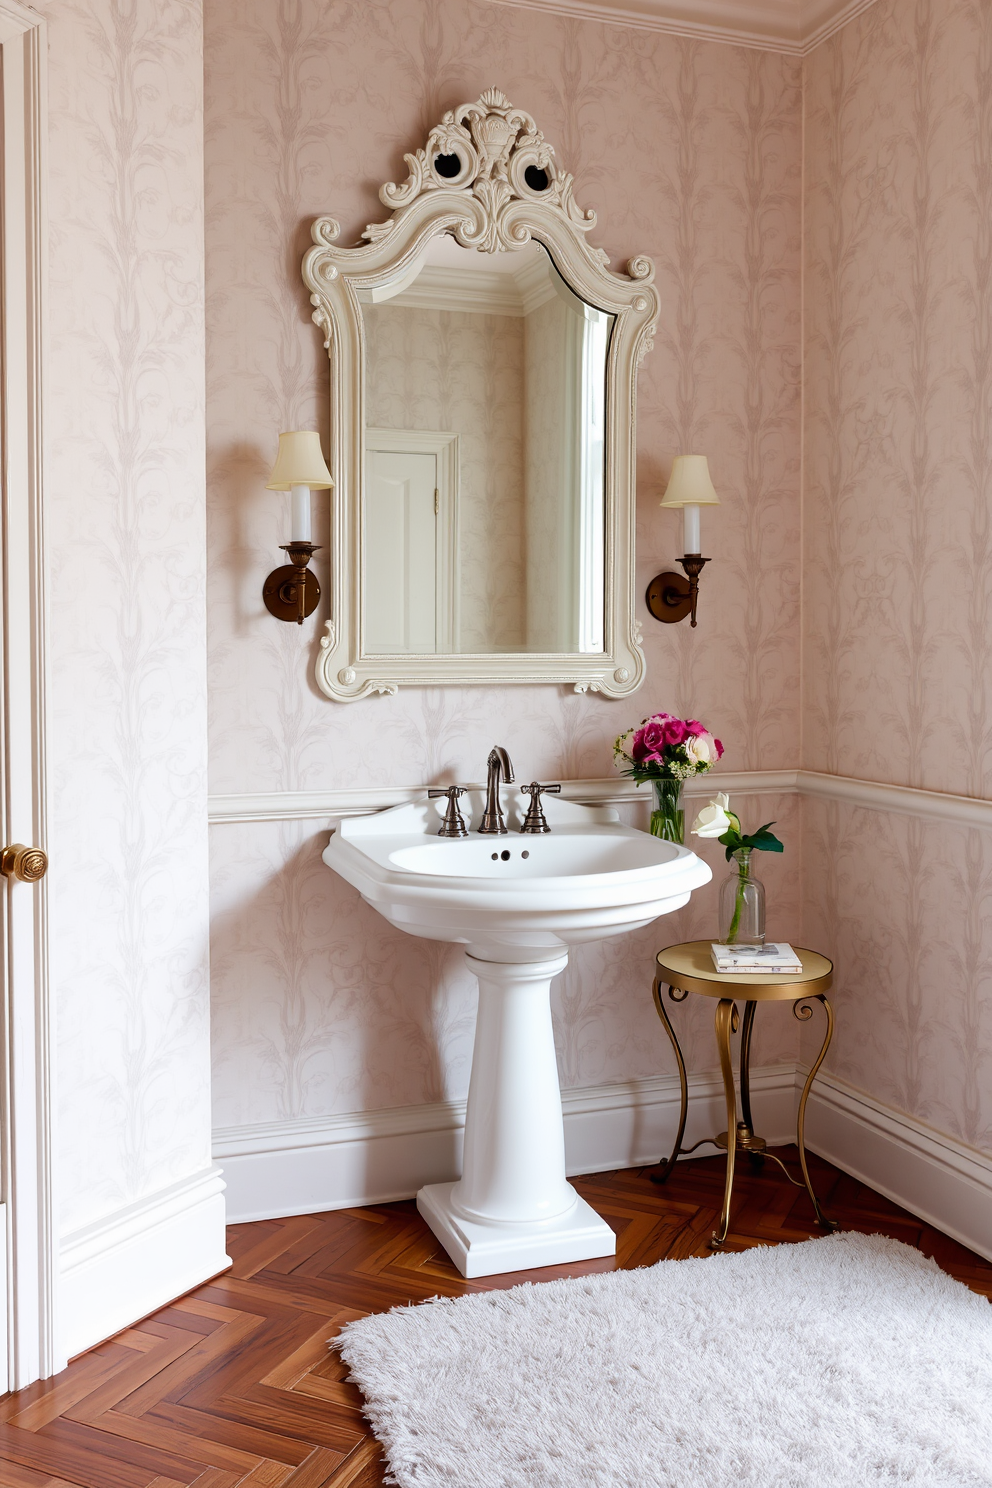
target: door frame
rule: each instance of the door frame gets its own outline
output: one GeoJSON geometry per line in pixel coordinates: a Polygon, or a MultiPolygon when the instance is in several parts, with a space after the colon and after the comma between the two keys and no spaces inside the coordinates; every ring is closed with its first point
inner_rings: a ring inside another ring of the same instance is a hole
{"type": "MultiPolygon", "coordinates": [[[[436,545],[435,549],[437,650],[444,653],[456,652],[459,646],[460,626],[460,579],[459,540],[460,494],[460,436],[455,432],[369,427],[365,431],[365,450],[395,454],[428,454],[436,456],[436,545]]],[[[364,592],[361,603],[362,629],[364,633],[364,592]]]]}
{"type": "MultiPolygon", "coordinates": [[[[47,29],[43,16],[14,0],[0,0],[0,83],[2,87],[3,135],[0,156],[0,223],[4,312],[0,337],[0,397],[2,401],[3,512],[2,635],[3,645],[2,740],[6,764],[0,809],[5,840],[47,847],[46,734],[46,610],[43,508],[43,320],[47,259],[47,29]]],[[[3,953],[7,988],[3,1050],[3,1165],[6,1205],[8,1340],[8,1388],[17,1389],[62,1368],[56,1318],[57,1230],[53,1191],[53,1033],[49,975],[49,899],[47,878],[36,885],[7,882],[3,953]]]]}

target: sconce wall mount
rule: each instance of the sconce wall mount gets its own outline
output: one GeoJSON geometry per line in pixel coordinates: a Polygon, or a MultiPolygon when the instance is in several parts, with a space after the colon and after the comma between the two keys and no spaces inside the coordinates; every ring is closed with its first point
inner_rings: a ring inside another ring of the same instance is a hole
{"type": "Polygon", "coordinates": [[[685,571],[686,578],[672,571],[667,571],[655,576],[648,586],[645,597],[648,610],[655,619],[665,623],[677,623],[689,616],[692,628],[697,626],[696,611],[698,592],[698,579],[703,567],[709,560],[697,554],[686,554],[679,561],[685,571]]]}
{"type": "Polygon", "coordinates": [[[320,546],[309,542],[292,542],[281,547],[288,554],[292,563],[278,567],[268,575],[263,588],[263,600],[270,614],[284,621],[295,621],[300,624],[313,613],[319,603],[321,591],[316,575],[308,567],[311,557],[320,546]]]}

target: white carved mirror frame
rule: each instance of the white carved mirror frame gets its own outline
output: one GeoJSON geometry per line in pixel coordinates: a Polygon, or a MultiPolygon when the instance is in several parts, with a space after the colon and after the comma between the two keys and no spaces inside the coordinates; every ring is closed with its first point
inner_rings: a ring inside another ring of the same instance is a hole
{"type": "Polygon", "coordinates": [[[430,133],[425,148],[404,157],[411,173],[405,185],[384,184],[379,198],[394,211],[388,221],[365,228],[365,244],[350,248],[335,247],[340,225],[328,216],[315,221],[302,272],[331,363],[331,467],[332,473],[331,610],[316,667],[317,684],[333,700],[353,700],[407,686],[557,683],[618,698],[638,688],[645,674],[639,623],[634,617],[635,447],[636,380],[639,364],[651,346],[660,307],[650,258],[632,258],[624,275],[609,271],[609,257],[585,238],[597,218],[574,204],[572,177],[558,169],[552,149],[529,116],[492,88],[477,102],[449,111],[430,133]],[[362,505],[365,455],[365,338],[359,293],[395,283],[419,258],[431,238],[446,231],[463,246],[493,253],[524,248],[533,238],[545,246],[562,277],[582,300],[615,317],[607,361],[605,497],[604,651],[599,652],[366,656],[363,651],[362,505]],[[444,178],[434,166],[440,156],[450,171],[456,156],[458,173],[444,178]]]}

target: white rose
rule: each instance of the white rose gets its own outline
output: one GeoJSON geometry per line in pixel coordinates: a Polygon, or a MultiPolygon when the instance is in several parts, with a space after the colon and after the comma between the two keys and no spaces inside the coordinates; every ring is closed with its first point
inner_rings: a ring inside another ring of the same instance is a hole
{"type": "Polygon", "coordinates": [[[721,792],[699,812],[691,829],[692,834],[715,839],[723,835],[733,824],[728,813],[729,795],[721,792]]]}
{"type": "Polygon", "coordinates": [[[696,764],[707,764],[711,762],[712,754],[706,738],[702,736],[689,736],[684,743],[684,747],[689,760],[696,764]]]}

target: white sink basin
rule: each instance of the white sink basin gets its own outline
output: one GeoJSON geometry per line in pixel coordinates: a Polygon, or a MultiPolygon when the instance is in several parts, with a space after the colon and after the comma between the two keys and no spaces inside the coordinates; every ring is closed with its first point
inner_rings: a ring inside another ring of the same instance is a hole
{"type": "MultiPolygon", "coordinates": [[[[516,829],[527,803],[513,787],[504,789],[503,804],[510,832],[501,837],[438,838],[439,814],[428,801],[345,821],[324,852],[324,861],[349,881],[389,922],[415,936],[468,944],[472,955],[485,960],[528,960],[559,955],[568,945],[628,932],[684,905],[691,891],[711,879],[710,869],[689,850],[621,825],[611,808],[589,807],[544,797],[551,834],[527,837],[516,829]]],[[[481,792],[462,810],[479,820],[481,792]]]]}
{"type": "MultiPolygon", "coordinates": [[[[468,965],[479,979],[480,997],[465,1129],[462,1177],[458,1183],[430,1184],[417,1194],[418,1208],[464,1276],[474,1277],[615,1254],[615,1233],[567,1182],[560,1098],[550,1003],[550,982],[566,968],[570,945],[628,932],[682,906],[712,873],[691,851],[620,824],[616,812],[544,797],[550,835],[523,835],[518,831],[526,803],[518,789],[503,787],[502,800],[509,834],[444,840],[437,835],[441,817],[429,800],[344,822],[323,853],[324,861],[357,889],[390,923],[415,936],[465,944],[468,965]]],[[[481,820],[482,792],[462,798],[467,822],[481,820]]],[[[653,970],[648,959],[644,971],[646,996],[653,970]]]]}

